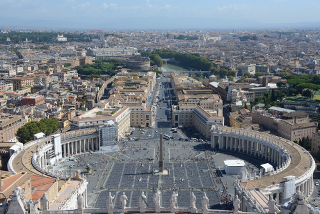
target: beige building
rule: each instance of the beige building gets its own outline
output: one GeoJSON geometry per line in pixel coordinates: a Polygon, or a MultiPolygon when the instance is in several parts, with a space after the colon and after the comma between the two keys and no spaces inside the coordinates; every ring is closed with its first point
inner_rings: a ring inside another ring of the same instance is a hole
{"type": "Polygon", "coordinates": [[[0,142],[8,142],[14,138],[17,132],[17,130],[28,122],[26,118],[24,116],[18,115],[11,115],[3,113],[3,114],[0,115],[1,116],[0,121],[0,142]]]}
{"type": "Polygon", "coordinates": [[[209,89],[208,89],[200,82],[192,78],[187,76],[184,74],[177,74],[173,72],[171,74],[171,81],[172,87],[176,96],[179,97],[180,94],[196,94],[197,92],[200,94],[204,94],[207,92],[211,93],[213,91],[209,89]]]}
{"type": "Polygon", "coordinates": [[[173,106],[172,109],[172,126],[175,127],[194,127],[202,134],[207,138],[210,138],[210,130],[211,126],[216,124],[223,125],[224,125],[224,119],[222,109],[214,110],[206,110],[203,108],[199,106],[186,105],[184,106],[173,106]]]}
{"type": "Polygon", "coordinates": [[[311,148],[311,154],[316,157],[318,152],[320,148],[319,149],[320,143],[320,132],[319,130],[316,132],[312,133],[311,148]]]}
{"type": "Polygon", "coordinates": [[[117,127],[117,140],[125,137],[131,126],[134,127],[148,127],[152,126],[153,119],[152,114],[150,107],[139,106],[122,106],[103,108],[99,108],[97,107],[73,119],[72,125],[70,124],[72,129],[80,129],[99,126],[103,125],[109,121],[113,121],[117,127]]]}
{"type": "Polygon", "coordinates": [[[302,138],[308,139],[312,139],[312,135],[317,131],[317,122],[309,122],[309,115],[306,113],[301,111],[297,112],[292,110],[275,107],[271,107],[268,112],[261,110],[256,110],[252,115],[252,123],[262,125],[265,129],[276,132],[278,136],[288,139],[292,141],[298,141],[304,139],[302,138]]]}
{"type": "Polygon", "coordinates": [[[229,119],[229,121],[230,127],[241,128],[252,130],[252,125],[251,127],[252,119],[251,113],[249,110],[245,109],[241,109],[241,110],[234,112],[230,112],[229,119]]]}
{"type": "Polygon", "coordinates": [[[13,86],[13,90],[15,91],[27,86],[28,86],[32,87],[34,84],[34,78],[32,77],[14,77],[13,79],[12,77],[13,86]]]}

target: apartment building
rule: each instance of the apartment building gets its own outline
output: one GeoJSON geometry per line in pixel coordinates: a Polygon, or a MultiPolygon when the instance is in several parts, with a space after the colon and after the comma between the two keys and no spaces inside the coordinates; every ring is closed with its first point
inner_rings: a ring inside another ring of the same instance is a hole
{"type": "Polygon", "coordinates": [[[216,124],[223,125],[224,125],[224,119],[222,109],[214,110],[206,110],[203,108],[199,106],[186,105],[184,106],[173,106],[172,109],[172,126],[175,127],[194,127],[202,134],[207,138],[210,138],[210,130],[211,126],[216,124]]]}
{"type": "Polygon", "coordinates": [[[311,153],[313,156],[317,156],[318,153],[320,149],[320,130],[319,130],[316,132],[312,133],[311,146],[311,153]]]}
{"type": "Polygon", "coordinates": [[[15,138],[15,137],[17,130],[28,122],[27,118],[24,116],[18,115],[14,115],[3,113],[1,114],[0,115],[0,142],[8,142],[15,138]]]}
{"type": "Polygon", "coordinates": [[[279,136],[288,139],[292,141],[298,141],[304,139],[302,138],[308,139],[312,139],[313,133],[317,132],[317,122],[309,122],[309,115],[304,112],[297,112],[292,110],[275,107],[273,107],[267,111],[259,110],[255,110],[252,114],[252,123],[261,125],[267,130],[273,131],[279,136]]]}
{"type": "Polygon", "coordinates": [[[100,108],[96,107],[73,119],[72,125],[70,124],[72,129],[79,129],[103,125],[109,121],[113,121],[117,128],[117,140],[124,138],[130,127],[151,127],[153,120],[152,113],[150,107],[144,107],[146,106],[120,106],[116,107],[100,108]]]}
{"type": "Polygon", "coordinates": [[[101,59],[114,58],[123,57],[128,58],[134,54],[138,54],[138,49],[136,48],[131,47],[128,47],[124,48],[88,48],[87,51],[87,56],[92,56],[96,58],[97,59],[101,59]]]}
{"type": "Polygon", "coordinates": [[[252,125],[252,118],[251,113],[249,110],[245,109],[240,109],[239,111],[231,112],[230,111],[229,120],[230,127],[241,128],[252,130],[251,123],[252,125]]]}
{"type": "Polygon", "coordinates": [[[239,74],[243,75],[242,76],[247,72],[248,72],[253,75],[254,73],[255,75],[256,69],[256,65],[254,64],[247,65],[245,64],[238,64],[237,67],[238,71],[239,69],[239,74]]]}
{"type": "Polygon", "coordinates": [[[12,78],[13,88],[14,91],[18,90],[24,87],[28,86],[32,87],[34,84],[34,77],[29,77],[26,76],[22,77],[14,77],[12,78]]]}
{"type": "Polygon", "coordinates": [[[194,91],[198,91],[199,93],[212,92],[212,90],[204,91],[206,88],[202,83],[192,78],[187,76],[184,74],[177,74],[173,72],[171,74],[171,84],[175,94],[177,97],[181,94],[191,94],[195,92],[187,92],[190,90],[194,91]]]}
{"type": "Polygon", "coordinates": [[[40,95],[28,95],[26,96],[21,98],[20,105],[21,106],[25,105],[36,106],[41,104],[44,103],[44,96],[40,95]]]}

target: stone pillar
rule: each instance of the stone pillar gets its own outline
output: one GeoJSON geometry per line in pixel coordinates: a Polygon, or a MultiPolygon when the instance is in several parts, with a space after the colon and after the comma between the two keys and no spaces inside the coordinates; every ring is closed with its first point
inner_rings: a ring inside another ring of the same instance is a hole
{"type": "Polygon", "coordinates": [[[66,157],[68,157],[70,152],[70,147],[69,142],[65,144],[66,148],[66,157]]]}
{"type": "Polygon", "coordinates": [[[229,147],[229,137],[226,137],[226,149],[230,148],[229,147]]]}
{"type": "Polygon", "coordinates": [[[75,141],[75,154],[78,154],[78,141],[75,141]]]}
{"type": "Polygon", "coordinates": [[[237,150],[239,153],[241,149],[240,144],[240,140],[237,136],[236,141],[237,139],[237,150]]]}
{"type": "Polygon", "coordinates": [[[79,154],[81,154],[83,150],[83,147],[82,140],[79,140],[79,154]]]}
{"type": "Polygon", "coordinates": [[[219,149],[223,149],[223,140],[224,136],[222,134],[219,138],[219,149]]]}
{"type": "Polygon", "coordinates": [[[74,141],[72,141],[71,144],[71,153],[73,156],[74,152],[74,141]]]}
{"type": "Polygon", "coordinates": [[[244,139],[239,139],[241,140],[242,148],[242,152],[244,153],[245,152],[244,139]]]}
{"type": "Polygon", "coordinates": [[[100,148],[99,142],[98,138],[95,138],[97,150],[101,149],[100,148]]]}
{"type": "Polygon", "coordinates": [[[246,140],[246,147],[247,151],[246,151],[248,155],[249,153],[249,142],[246,138],[245,142],[246,140]]]}
{"type": "Polygon", "coordinates": [[[279,193],[276,193],[276,199],[275,200],[278,205],[279,205],[279,193]]]}
{"type": "Polygon", "coordinates": [[[64,153],[64,159],[67,155],[66,154],[66,145],[68,144],[64,144],[63,147],[64,151],[63,149],[64,153]]]}
{"type": "Polygon", "coordinates": [[[41,159],[42,161],[41,165],[43,169],[44,167],[44,154],[41,159]]]}
{"type": "Polygon", "coordinates": [[[214,143],[215,137],[212,133],[211,135],[211,148],[214,148],[214,145],[215,141],[214,143]]]}
{"type": "Polygon", "coordinates": [[[87,139],[87,149],[89,152],[90,148],[88,147],[90,147],[89,143],[89,139],[87,139]]]}

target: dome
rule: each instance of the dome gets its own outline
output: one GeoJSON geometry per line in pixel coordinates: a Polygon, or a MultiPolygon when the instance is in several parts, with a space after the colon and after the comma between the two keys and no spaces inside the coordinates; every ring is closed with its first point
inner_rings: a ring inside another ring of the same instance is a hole
{"type": "Polygon", "coordinates": [[[267,48],[267,46],[265,44],[261,43],[259,43],[259,45],[258,43],[256,47],[263,48],[267,48]]]}

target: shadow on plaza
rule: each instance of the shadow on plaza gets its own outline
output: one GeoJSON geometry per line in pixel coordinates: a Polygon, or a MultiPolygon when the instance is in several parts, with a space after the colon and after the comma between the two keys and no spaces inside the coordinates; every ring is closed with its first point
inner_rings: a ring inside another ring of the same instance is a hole
{"type": "Polygon", "coordinates": [[[193,148],[195,149],[193,150],[202,151],[212,150],[210,145],[209,144],[205,144],[201,143],[202,144],[195,145],[193,148]]]}
{"type": "Polygon", "coordinates": [[[160,128],[170,128],[170,122],[163,121],[159,121],[158,123],[157,121],[157,127],[160,128]]]}
{"type": "Polygon", "coordinates": [[[239,152],[235,152],[227,150],[219,150],[218,153],[223,154],[229,155],[240,159],[245,161],[259,168],[260,168],[260,165],[265,163],[269,163],[275,167],[277,166],[273,164],[262,158],[256,157],[258,156],[250,155],[245,153],[239,152]]]}

